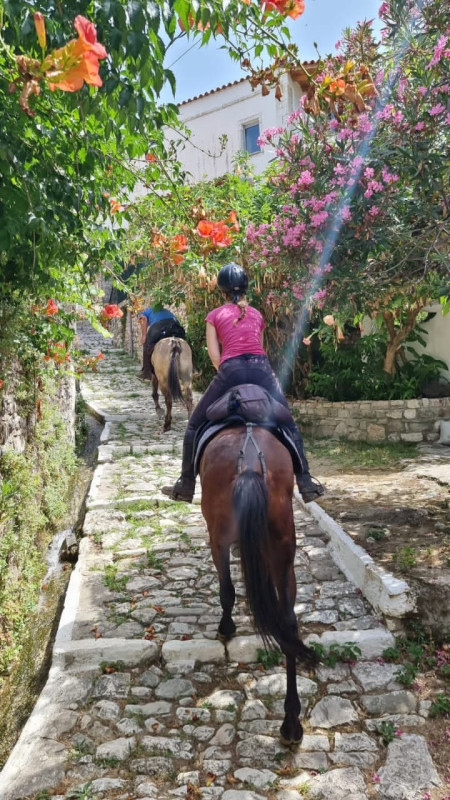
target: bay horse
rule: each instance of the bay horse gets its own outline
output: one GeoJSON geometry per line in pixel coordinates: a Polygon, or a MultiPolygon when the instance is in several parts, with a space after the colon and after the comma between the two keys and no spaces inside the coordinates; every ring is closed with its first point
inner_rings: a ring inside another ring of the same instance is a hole
{"type": "Polygon", "coordinates": [[[292,503],[294,480],[292,458],[286,447],[267,428],[245,423],[223,429],[205,446],[199,467],[202,490],[202,512],[207,523],[213,560],[218,573],[222,613],[217,636],[226,642],[235,634],[236,626],[231,616],[236,596],[230,573],[230,545],[239,543],[242,570],[248,604],[256,627],[267,650],[277,644],[285,656],[287,687],[284,706],[285,716],[280,729],[281,741],[289,745],[301,743],[304,731],[298,717],[301,709],[296,680],[296,660],[312,666],[318,661],[315,653],[300,640],[294,608],[297,592],[294,565],[296,542],[292,503]]]}
{"type": "Polygon", "coordinates": [[[152,353],[151,360],[154,373],[152,377],[152,395],[157,413],[162,413],[158,395],[158,388],[160,388],[165,400],[166,410],[163,430],[165,432],[171,429],[172,421],[172,409],[173,401],[181,400],[186,406],[189,419],[193,408],[192,384],[193,366],[191,348],[184,339],[177,337],[166,337],[157,342],[152,353]]]}

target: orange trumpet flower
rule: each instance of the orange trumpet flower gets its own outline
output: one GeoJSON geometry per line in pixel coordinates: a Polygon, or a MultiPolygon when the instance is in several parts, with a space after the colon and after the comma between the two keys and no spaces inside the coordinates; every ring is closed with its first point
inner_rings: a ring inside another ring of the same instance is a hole
{"type": "Polygon", "coordinates": [[[46,39],[45,20],[43,15],[39,12],[35,12],[33,16],[37,36],[39,44],[42,50],[45,50],[46,46],[46,39]]]}

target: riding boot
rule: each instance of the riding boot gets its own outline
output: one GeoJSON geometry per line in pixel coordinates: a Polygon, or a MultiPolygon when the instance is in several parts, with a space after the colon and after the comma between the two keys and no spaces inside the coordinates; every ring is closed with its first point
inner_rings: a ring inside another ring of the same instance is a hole
{"type": "Polygon", "coordinates": [[[173,486],[166,486],[162,487],[162,492],[174,500],[188,502],[192,502],[195,491],[195,479],[193,458],[194,454],[194,442],[196,430],[186,429],[183,446],[182,468],[180,477],[173,486]]]}
{"type": "Polygon", "coordinates": [[[301,436],[297,429],[289,429],[299,456],[300,468],[295,471],[295,477],[299,491],[305,503],[311,502],[317,499],[325,493],[325,487],[316,479],[311,476],[307,459],[304,450],[303,441],[301,436]]]}

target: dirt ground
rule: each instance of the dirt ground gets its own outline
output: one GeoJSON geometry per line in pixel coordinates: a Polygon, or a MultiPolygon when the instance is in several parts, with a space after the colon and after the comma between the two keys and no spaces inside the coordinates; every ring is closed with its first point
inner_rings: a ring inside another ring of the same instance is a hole
{"type": "Polygon", "coordinates": [[[322,446],[319,453],[313,451],[310,458],[311,471],[326,485],[327,495],[319,503],[344,529],[348,534],[372,556],[377,563],[400,578],[413,573],[446,576],[450,583],[450,489],[448,481],[450,474],[450,448],[436,454],[429,448],[415,458],[400,459],[398,462],[377,467],[346,463],[332,451],[339,446],[330,442],[328,458],[322,446]]]}
{"type": "MultiPolygon", "coordinates": [[[[320,502],[321,507],[340,524],[348,534],[372,556],[375,562],[399,578],[410,580],[414,577],[450,585],[450,448],[424,445],[411,452],[411,457],[395,459],[395,454],[385,458],[381,447],[378,466],[376,450],[361,451],[360,461],[357,452],[336,442],[318,444],[311,443],[307,450],[312,473],[326,485],[327,495],[320,502]]],[[[450,714],[429,719],[414,732],[425,736],[433,760],[444,781],[444,785],[425,796],[426,800],[450,800],[450,714]]],[[[442,692],[449,698],[449,682],[434,667],[428,670],[422,668],[410,687],[423,700],[432,700],[442,692]]],[[[450,665],[450,632],[443,632],[444,642],[438,646],[443,660],[450,665]]],[[[399,668],[405,662],[399,657],[399,668]]]]}

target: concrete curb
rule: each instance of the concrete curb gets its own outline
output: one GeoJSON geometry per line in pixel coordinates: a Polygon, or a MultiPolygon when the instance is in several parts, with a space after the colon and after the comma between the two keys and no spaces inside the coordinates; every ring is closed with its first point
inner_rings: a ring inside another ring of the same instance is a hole
{"type": "Polygon", "coordinates": [[[398,579],[383,568],[375,564],[374,560],[361,546],[357,545],[346,531],[315,502],[305,504],[296,488],[294,494],[299,505],[318,523],[321,530],[328,535],[330,540],[329,547],[334,561],[348,579],[356,585],[371,604],[375,610],[389,617],[400,618],[414,611],[416,607],[416,599],[412,589],[406,581],[398,579]]]}

